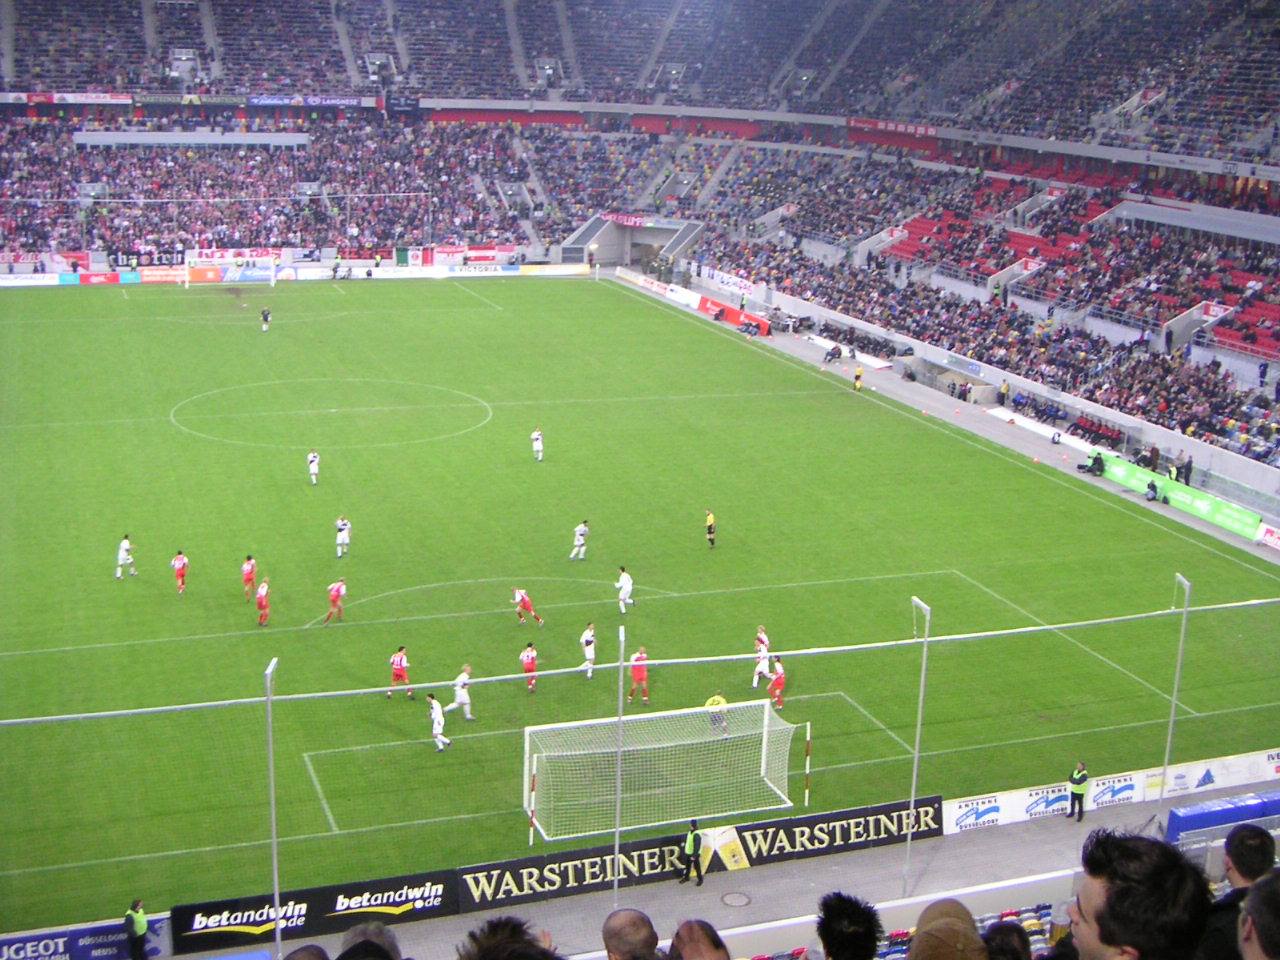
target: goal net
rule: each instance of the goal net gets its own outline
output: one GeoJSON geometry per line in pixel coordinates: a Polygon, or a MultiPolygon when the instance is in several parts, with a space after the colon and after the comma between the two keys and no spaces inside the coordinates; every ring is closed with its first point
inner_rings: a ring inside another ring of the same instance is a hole
{"type": "Polygon", "coordinates": [[[712,709],[702,707],[631,716],[525,727],[524,807],[530,818],[530,843],[535,829],[548,841],[610,832],[615,829],[620,791],[621,829],[635,829],[706,818],[790,807],[788,773],[791,741],[798,727],[781,719],[768,701],[751,701],[712,709]]]}

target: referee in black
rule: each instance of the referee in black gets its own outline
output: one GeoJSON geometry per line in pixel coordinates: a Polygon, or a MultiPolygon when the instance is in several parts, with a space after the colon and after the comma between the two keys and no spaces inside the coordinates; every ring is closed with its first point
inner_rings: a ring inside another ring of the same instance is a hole
{"type": "Polygon", "coordinates": [[[714,514],[710,509],[706,509],[706,537],[709,547],[713,549],[715,545],[716,529],[716,519],[714,514]]]}

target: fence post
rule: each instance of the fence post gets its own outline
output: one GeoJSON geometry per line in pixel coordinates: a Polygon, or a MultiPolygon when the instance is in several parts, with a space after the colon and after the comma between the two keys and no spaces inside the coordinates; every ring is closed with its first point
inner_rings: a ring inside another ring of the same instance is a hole
{"type": "Polygon", "coordinates": [[[1162,772],[1160,798],[1164,800],[1171,755],[1175,725],[1189,614],[1191,591],[1191,583],[1179,573],[1175,573],[1175,589],[1181,588],[1183,595],[1183,604],[1170,710],[1162,772]]]}
{"type": "Polygon", "coordinates": [[[931,607],[915,596],[911,596],[913,611],[913,634],[917,630],[917,613],[922,613],[924,618],[924,631],[921,649],[921,663],[910,794],[908,813],[908,823],[903,874],[903,899],[908,895],[912,839],[915,826],[915,816],[922,734],[922,729],[927,677],[927,661],[929,637],[931,622],[931,607]]]}
{"type": "Polygon", "coordinates": [[[625,627],[619,624],[618,639],[618,660],[617,705],[618,717],[615,747],[615,820],[613,854],[613,890],[614,910],[619,908],[620,841],[622,824],[622,759],[624,743],[624,725],[625,649],[625,627]]]}
{"type": "Polygon", "coordinates": [[[277,960],[283,957],[282,945],[279,867],[279,846],[276,795],[273,723],[274,674],[278,663],[278,658],[273,658],[264,672],[267,746],[267,763],[269,798],[272,871],[272,884],[274,915],[274,940],[277,960]]]}

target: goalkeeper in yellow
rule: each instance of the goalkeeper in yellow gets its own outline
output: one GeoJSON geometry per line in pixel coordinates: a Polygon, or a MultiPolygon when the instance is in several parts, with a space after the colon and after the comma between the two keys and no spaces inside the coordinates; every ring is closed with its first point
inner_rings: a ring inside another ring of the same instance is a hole
{"type": "Polygon", "coordinates": [[[728,703],[721,691],[717,692],[705,702],[704,707],[707,709],[712,730],[727,738],[729,734],[728,720],[725,711],[728,703]]]}

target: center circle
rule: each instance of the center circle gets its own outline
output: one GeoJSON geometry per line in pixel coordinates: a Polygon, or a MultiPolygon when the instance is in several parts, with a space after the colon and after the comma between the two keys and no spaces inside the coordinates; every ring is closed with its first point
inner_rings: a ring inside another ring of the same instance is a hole
{"type": "Polygon", "coordinates": [[[292,449],[345,449],[391,447],[455,438],[485,426],[493,417],[493,408],[483,399],[453,388],[417,382],[369,378],[309,378],[268,381],[217,388],[179,401],[169,412],[170,423],[181,431],[205,439],[245,446],[292,449]]]}

